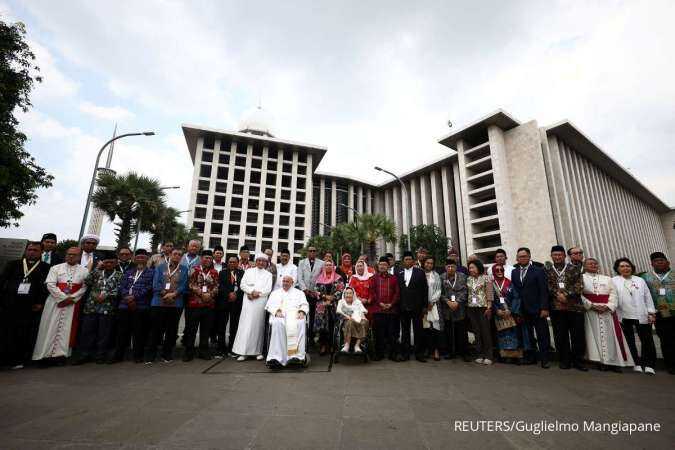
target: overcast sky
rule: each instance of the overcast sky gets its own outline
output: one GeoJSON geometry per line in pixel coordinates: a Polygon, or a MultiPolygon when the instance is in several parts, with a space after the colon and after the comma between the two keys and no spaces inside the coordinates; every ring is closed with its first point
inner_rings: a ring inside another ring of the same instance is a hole
{"type": "MultiPolygon", "coordinates": [[[[169,192],[169,205],[187,210],[192,168],[180,125],[186,123],[235,130],[243,113],[259,103],[273,115],[276,137],[326,146],[329,150],[318,169],[367,179],[382,180],[371,168],[378,163],[400,173],[448,152],[436,140],[449,132],[448,119],[458,128],[501,107],[521,121],[536,119],[541,127],[568,118],[669,205],[675,205],[675,57],[674,1],[438,1],[321,1],[255,2],[77,1],[0,0],[2,20],[23,21],[45,81],[34,90],[32,112],[21,116],[21,127],[29,137],[28,149],[55,177],[54,187],[41,191],[38,204],[26,209],[20,228],[0,230],[0,235],[38,239],[46,231],[56,232],[60,238],[76,238],[96,151],[111,135],[116,122],[120,132],[155,130],[158,136],[128,138],[117,145],[112,167],[119,172],[136,170],[183,189],[169,192]]],[[[103,244],[113,244],[112,225],[104,225],[103,244]]]]}

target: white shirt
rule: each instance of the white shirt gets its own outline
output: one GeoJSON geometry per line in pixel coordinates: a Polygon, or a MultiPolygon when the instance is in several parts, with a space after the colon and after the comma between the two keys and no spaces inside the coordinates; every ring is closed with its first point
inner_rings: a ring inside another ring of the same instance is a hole
{"type": "Polygon", "coordinates": [[[347,303],[345,299],[339,300],[336,310],[336,313],[345,316],[355,318],[358,323],[367,314],[367,310],[359,299],[354,298],[351,304],[347,303]]]}
{"type": "Polygon", "coordinates": [[[404,277],[405,285],[408,286],[412,276],[413,270],[412,266],[411,268],[408,268],[404,269],[404,277]]]}
{"type": "Polygon", "coordinates": [[[618,301],[617,313],[620,319],[629,319],[638,320],[642,324],[648,324],[648,314],[654,314],[656,312],[651,294],[646,283],[641,277],[633,276],[628,279],[621,276],[616,276],[612,278],[617,293],[618,301]]]}
{"type": "Polygon", "coordinates": [[[277,271],[277,276],[275,284],[274,289],[282,288],[282,283],[283,277],[287,276],[291,276],[296,284],[297,283],[298,277],[298,269],[296,265],[289,261],[286,265],[278,264],[276,265],[277,271]]]}
{"type": "Polygon", "coordinates": [[[89,263],[93,257],[93,253],[88,253],[83,251],[81,257],[80,265],[83,267],[88,268],[89,263]]]}
{"type": "Polygon", "coordinates": [[[222,259],[221,262],[216,262],[214,259],[213,265],[214,269],[219,273],[221,272],[224,266],[222,259]]]}

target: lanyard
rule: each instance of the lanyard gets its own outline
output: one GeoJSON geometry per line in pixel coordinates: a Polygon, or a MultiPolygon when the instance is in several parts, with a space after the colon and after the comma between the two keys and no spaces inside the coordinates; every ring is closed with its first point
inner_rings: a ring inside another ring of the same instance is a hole
{"type": "Polygon", "coordinates": [[[116,271],[114,270],[113,270],[111,275],[106,278],[104,272],[102,272],[103,278],[103,285],[104,289],[107,289],[107,285],[110,280],[115,276],[116,271]]]}
{"type": "Polygon", "coordinates": [[[24,279],[24,281],[28,279],[28,277],[39,264],[39,261],[36,261],[29,271],[25,257],[22,261],[23,265],[24,279]]]}
{"type": "Polygon", "coordinates": [[[211,278],[208,272],[204,270],[203,266],[200,266],[200,272],[199,274],[202,279],[203,283],[208,283],[206,282],[211,281],[211,278]]]}
{"type": "Polygon", "coordinates": [[[198,256],[193,257],[195,258],[190,259],[186,253],[185,258],[188,264],[188,267],[191,267],[193,263],[197,260],[198,256]]]}
{"type": "Polygon", "coordinates": [[[660,283],[660,284],[664,284],[663,283],[668,276],[670,275],[671,271],[670,269],[669,271],[662,276],[663,277],[659,276],[654,270],[654,275],[659,279],[660,283]]]}
{"type": "Polygon", "coordinates": [[[501,298],[502,291],[506,281],[506,279],[504,279],[501,284],[501,287],[498,283],[497,280],[494,280],[494,283],[497,288],[498,288],[499,295],[501,298]]]}
{"type": "Polygon", "coordinates": [[[165,273],[168,273],[168,280],[170,280],[179,269],[180,265],[177,264],[175,269],[172,271],[171,272],[170,266],[167,265],[167,272],[165,273]]]}
{"type": "Polygon", "coordinates": [[[133,282],[131,287],[135,286],[136,283],[142,274],[144,273],[145,269],[140,270],[140,271],[137,269],[136,273],[133,278],[134,281],[133,282]]]}
{"type": "MultiPolygon", "coordinates": [[[[450,285],[453,290],[454,290],[456,284],[457,278],[457,272],[456,274],[455,272],[454,277],[452,284],[450,285]]],[[[448,282],[449,284],[449,279],[448,282]]]]}
{"type": "Polygon", "coordinates": [[[555,272],[557,276],[558,281],[561,282],[563,281],[563,277],[566,270],[568,266],[566,264],[564,267],[562,271],[558,271],[554,264],[553,267],[552,267],[555,272]]]}

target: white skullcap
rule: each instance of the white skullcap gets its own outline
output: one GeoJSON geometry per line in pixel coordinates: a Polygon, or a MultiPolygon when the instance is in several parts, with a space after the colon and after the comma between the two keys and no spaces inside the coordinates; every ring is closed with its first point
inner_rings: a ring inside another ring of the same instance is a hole
{"type": "Polygon", "coordinates": [[[92,240],[96,241],[97,245],[100,241],[99,236],[98,236],[94,234],[87,234],[83,235],[80,241],[81,244],[88,240],[92,240]]]}
{"type": "Polygon", "coordinates": [[[269,258],[265,253],[261,252],[257,252],[255,255],[255,260],[262,259],[269,260],[269,258]]]}

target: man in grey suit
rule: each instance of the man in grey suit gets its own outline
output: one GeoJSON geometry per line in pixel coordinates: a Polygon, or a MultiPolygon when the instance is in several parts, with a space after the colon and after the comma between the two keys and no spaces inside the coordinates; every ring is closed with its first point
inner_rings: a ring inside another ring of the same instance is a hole
{"type": "Polygon", "coordinates": [[[316,303],[319,297],[316,288],[316,280],[323,268],[324,262],[316,258],[317,254],[317,249],[313,246],[309,246],[307,253],[307,258],[300,260],[298,266],[298,288],[304,292],[310,306],[309,323],[310,343],[313,343],[314,333],[314,320],[316,308],[316,303]]]}

